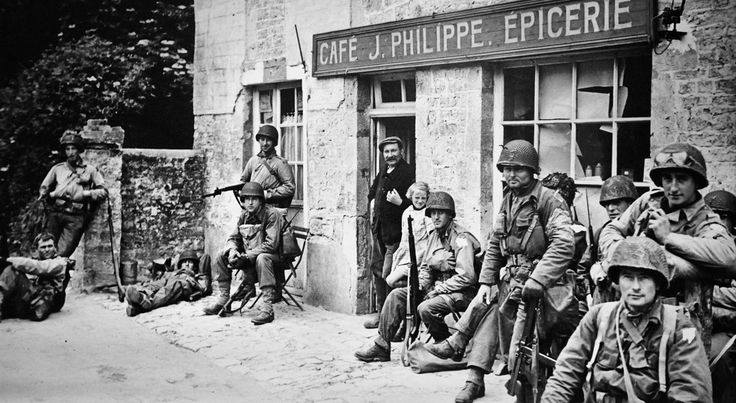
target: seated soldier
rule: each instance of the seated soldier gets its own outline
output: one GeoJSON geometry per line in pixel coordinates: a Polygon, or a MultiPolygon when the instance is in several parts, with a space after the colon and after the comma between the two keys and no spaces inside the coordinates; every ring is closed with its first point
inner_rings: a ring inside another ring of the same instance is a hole
{"type": "Polygon", "coordinates": [[[670,272],[663,249],[653,240],[643,237],[629,237],[619,242],[612,254],[607,275],[620,286],[621,300],[593,306],[583,319],[558,358],[554,373],[548,381],[542,398],[543,402],[561,402],[580,401],[581,390],[587,390],[586,402],[632,402],[636,401],[703,402],[711,401],[711,382],[706,353],[699,333],[687,315],[678,307],[664,304],[658,299],[669,285],[670,272]]]}
{"type": "Polygon", "coordinates": [[[127,316],[135,316],[141,313],[146,312],[184,300],[194,301],[211,293],[210,260],[209,255],[204,255],[201,260],[193,250],[186,250],[179,257],[176,270],[165,271],[160,278],[137,285],[127,286],[125,293],[125,298],[128,304],[126,310],[127,316]]]}
{"type": "Polygon", "coordinates": [[[220,294],[215,303],[205,308],[204,313],[208,315],[218,314],[228,304],[232,277],[231,269],[243,270],[245,286],[242,292],[244,303],[255,294],[255,281],[259,282],[263,297],[260,300],[258,315],[252,319],[252,324],[259,325],[272,322],[274,318],[273,307],[276,286],[275,269],[281,261],[279,254],[283,224],[283,215],[274,208],[264,204],[264,191],[260,184],[253,182],[247,182],[243,185],[240,196],[244,209],[237,223],[237,227],[228,239],[226,249],[218,255],[215,265],[215,274],[220,294]]]}
{"type": "Polygon", "coordinates": [[[36,321],[41,321],[47,318],[49,314],[60,311],[65,301],[65,289],[69,280],[67,268],[73,268],[73,261],[65,257],[57,256],[53,235],[49,233],[42,233],[35,237],[34,244],[37,249],[38,259],[19,257],[7,257],[7,265],[0,275],[0,318],[9,317],[27,318],[36,321]]]}
{"type": "MultiPolygon", "coordinates": [[[[432,218],[435,230],[430,233],[426,252],[419,269],[419,290],[425,297],[423,302],[418,306],[418,313],[434,340],[439,341],[446,339],[450,334],[444,318],[448,313],[465,309],[477,290],[477,277],[474,266],[475,255],[480,249],[479,243],[473,235],[454,221],[455,213],[454,199],[446,192],[435,192],[430,194],[425,214],[432,218]]],[[[383,306],[379,319],[378,336],[371,346],[354,354],[358,359],[365,362],[382,361],[390,361],[390,343],[406,315],[407,288],[392,289],[383,306]]]]}

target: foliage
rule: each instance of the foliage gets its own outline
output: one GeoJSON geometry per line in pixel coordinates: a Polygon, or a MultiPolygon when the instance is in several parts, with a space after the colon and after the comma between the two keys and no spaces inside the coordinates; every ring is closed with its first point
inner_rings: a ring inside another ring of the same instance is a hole
{"type": "MultiPolygon", "coordinates": [[[[17,66],[5,71],[18,71],[14,77],[0,79],[0,205],[0,225],[31,211],[30,202],[35,199],[40,181],[53,163],[52,157],[58,146],[58,138],[67,129],[81,129],[87,119],[106,118],[111,125],[121,125],[126,131],[125,147],[191,148],[193,125],[192,104],[193,0],[152,1],[140,0],[65,0],[47,5],[54,9],[44,14],[56,31],[55,38],[39,48],[46,48],[39,54],[18,62],[17,66]]],[[[0,22],[17,17],[25,5],[38,16],[38,0],[12,0],[14,7],[0,6],[0,22]]],[[[39,38],[27,40],[37,45],[39,38]]]]}

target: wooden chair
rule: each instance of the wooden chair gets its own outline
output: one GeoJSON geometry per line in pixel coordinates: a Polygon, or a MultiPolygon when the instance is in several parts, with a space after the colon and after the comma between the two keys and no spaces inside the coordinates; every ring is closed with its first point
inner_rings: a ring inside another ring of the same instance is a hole
{"type": "MultiPolygon", "coordinates": [[[[289,271],[289,274],[282,285],[282,292],[287,295],[282,299],[287,305],[291,305],[289,302],[289,297],[300,310],[304,311],[303,308],[291,293],[285,287],[289,282],[293,278],[296,276],[296,270],[302,261],[309,233],[309,229],[304,227],[296,226],[292,225],[291,227],[298,244],[299,244],[301,251],[300,255],[295,257],[290,261],[280,263],[281,269],[285,271],[289,271]]],[[[249,309],[254,307],[262,296],[262,293],[259,293],[256,298],[250,306],[249,309]]]]}

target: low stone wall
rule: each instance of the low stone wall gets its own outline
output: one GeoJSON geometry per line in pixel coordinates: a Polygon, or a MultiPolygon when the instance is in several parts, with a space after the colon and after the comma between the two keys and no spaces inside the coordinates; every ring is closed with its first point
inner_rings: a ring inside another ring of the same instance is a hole
{"type": "Polygon", "coordinates": [[[137,261],[140,280],[145,273],[141,269],[149,264],[152,259],[167,256],[174,256],[184,250],[190,248],[200,253],[204,251],[204,202],[200,197],[205,193],[204,180],[205,163],[203,152],[196,150],[124,149],[123,154],[121,189],[122,202],[121,215],[122,222],[121,239],[121,261],[137,261]]]}

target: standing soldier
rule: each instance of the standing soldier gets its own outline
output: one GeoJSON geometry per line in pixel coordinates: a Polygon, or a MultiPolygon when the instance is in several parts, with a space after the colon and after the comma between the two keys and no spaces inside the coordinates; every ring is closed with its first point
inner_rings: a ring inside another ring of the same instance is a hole
{"type": "MultiPolygon", "coordinates": [[[[381,312],[389,288],[385,280],[390,273],[393,260],[393,253],[398,247],[401,240],[401,218],[404,210],[412,204],[406,196],[407,190],[415,180],[410,165],[403,159],[403,141],[397,137],[387,137],[379,143],[378,147],[384,158],[386,164],[381,169],[374,179],[369,191],[368,200],[374,200],[372,230],[372,254],[371,269],[374,281],[377,311],[381,312]]],[[[363,323],[366,328],[378,328],[379,316],[375,315],[363,323]]]]}
{"type": "Polygon", "coordinates": [[[582,268],[587,270],[590,277],[596,285],[593,295],[593,304],[619,300],[620,294],[616,285],[610,282],[601,266],[598,250],[599,240],[602,229],[612,221],[618,218],[632,203],[639,196],[634,183],[628,176],[618,175],[609,178],[604,181],[601,188],[599,202],[606,210],[609,220],[600,227],[594,234],[590,234],[592,241],[590,247],[580,263],[582,268]]]}
{"type": "Polygon", "coordinates": [[[266,204],[281,208],[288,208],[291,204],[295,191],[293,171],[286,158],[276,155],[279,136],[277,129],[271,125],[262,125],[256,135],[256,139],[260,145],[261,151],[249,159],[241,175],[241,182],[255,182],[260,184],[264,190],[266,204]]]}
{"type": "Polygon", "coordinates": [[[274,321],[273,306],[276,282],[274,270],[276,265],[280,263],[279,248],[281,241],[281,229],[283,225],[283,216],[274,208],[264,203],[264,191],[260,184],[253,182],[246,182],[239,193],[244,209],[239,219],[235,230],[228,239],[226,247],[219,255],[215,264],[215,274],[220,294],[218,299],[203,310],[206,315],[217,315],[228,303],[232,278],[231,269],[242,269],[244,273],[244,303],[255,294],[255,281],[259,282],[263,297],[258,307],[259,313],[252,321],[256,326],[274,321]]]}
{"type": "Polygon", "coordinates": [[[680,308],[663,304],[658,298],[667,288],[670,274],[664,251],[655,241],[642,237],[630,237],[618,243],[611,258],[608,276],[620,286],[622,297],[620,301],[595,305],[583,319],[558,358],[553,375],[548,381],[542,398],[543,402],[567,402],[580,401],[580,391],[586,390],[585,402],[711,402],[711,384],[705,350],[699,335],[690,319],[680,308]]]}
{"type": "MultiPolygon", "coordinates": [[[[490,373],[499,342],[503,352],[510,345],[509,357],[513,358],[525,319],[523,300],[529,301],[538,299],[563,276],[574,255],[574,240],[571,217],[567,204],[558,193],[543,186],[535,177],[539,170],[539,157],[532,144],[523,140],[512,140],[503,147],[497,166],[510,190],[504,198],[487,246],[479,280],[480,287],[476,296],[457,324],[458,331],[443,343],[431,345],[430,351],[441,357],[460,356],[472,336],[474,345],[468,355],[468,378],[463,388],[456,397],[456,402],[469,402],[485,394],[484,375],[490,373]],[[502,301],[510,316],[499,315],[498,301],[502,301]]],[[[509,362],[509,367],[513,367],[513,362],[509,362]]],[[[542,326],[553,324],[538,324],[542,326]]]]}
{"type": "Polygon", "coordinates": [[[78,245],[84,230],[89,213],[95,209],[92,203],[104,200],[107,196],[107,191],[104,186],[104,180],[95,167],[84,162],[80,155],[84,150],[84,143],[82,137],[74,131],[66,131],[60,140],[67,160],[53,166],[44,179],[40,188],[40,198],[47,198],[50,205],[50,211],[47,217],[46,230],[52,234],[57,245],[59,255],[63,257],[71,256],[78,245]]]}
{"type": "Polygon", "coordinates": [[[698,329],[707,352],[711,347],[713,274],[726,270],[736,259],[736,246],[718,216],[704,202],[698,190],[708,186],[705,160],[698,148],[682,143],[674,143],[665,147],[655,155],[650,177],[656,185],[662,187],[664,194],[660,208],[652,208],[649,204],[651,192],[646,193],[635,201],[621,216],[603,229],[600,236],[600,248],[604,258],[610,256],[616,244],[627,236],[635,235],[637,226],[676,258],[684,259],[696,267],[696,278],[683,278],[682,273],[675,272],[673,280],[665,296],[670,298],[669,302],[683,306],[698,329]]]}

